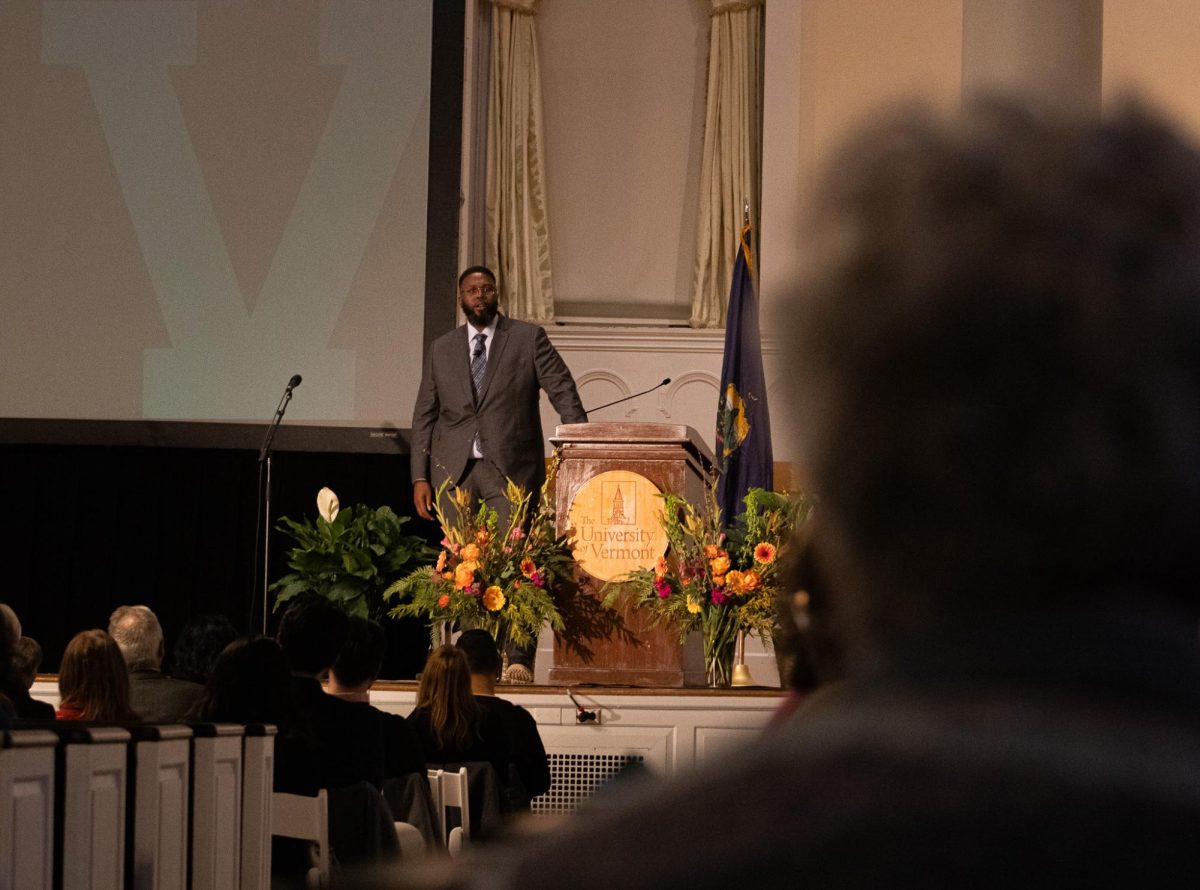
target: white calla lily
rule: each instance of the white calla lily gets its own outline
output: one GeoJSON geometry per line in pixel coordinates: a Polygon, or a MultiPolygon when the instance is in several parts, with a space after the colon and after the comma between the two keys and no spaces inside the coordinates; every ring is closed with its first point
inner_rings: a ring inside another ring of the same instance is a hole
{"type": "Polygon", "coordinates": [[[340,506],[337,495],[329,487],[322,487],[318,493],[317,500],[318,514],[328,522],[333,522],[339,512],[340,506]]]}

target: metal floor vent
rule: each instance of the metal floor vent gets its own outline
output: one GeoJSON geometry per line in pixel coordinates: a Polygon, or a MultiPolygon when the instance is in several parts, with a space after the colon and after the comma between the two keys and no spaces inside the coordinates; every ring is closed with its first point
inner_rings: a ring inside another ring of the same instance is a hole
{"type": "Polygon", "coordinates": [[[546,793],[534,799],[531,805],[534,815],[558,815],[572,813],[583,802],[592,796],[597,790],[632,764],[644,765],[644,756],[637,754],[603,754],[599,753],[577,754],[550,753],[548,757],[551,771],[551,787],[546,793]]]}

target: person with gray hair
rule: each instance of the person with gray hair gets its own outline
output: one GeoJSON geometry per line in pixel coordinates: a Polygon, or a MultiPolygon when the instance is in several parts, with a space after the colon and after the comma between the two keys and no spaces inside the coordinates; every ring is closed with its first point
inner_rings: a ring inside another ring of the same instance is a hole
{"type": "Polygon", "coordinates": [[[6,604],[0,602],[0,728],[6,726],[10,721],[18,716],[16,704],[8,694],[13,677],[10,667],[10,660],[13,649],[21,634],[21,625],[14,611],[6,604]]]}
{"type": "Polygon", "coordinates": [[[168,723],[181,721],[199,695],[203,687],[199,684],[167,676],[160,670],[165,654],[163,630],[154,612],[145,605],[118,606],[110,618],[108,633],[116,642],[130,672],[131,707],[148,723],[168,723]]]}

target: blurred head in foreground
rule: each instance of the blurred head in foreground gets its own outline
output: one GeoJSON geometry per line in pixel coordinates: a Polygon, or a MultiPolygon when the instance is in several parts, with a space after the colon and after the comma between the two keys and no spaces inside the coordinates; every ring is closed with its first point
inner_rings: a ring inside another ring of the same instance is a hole
{"type": "Polygon", "coordinates": [[[833,618],[845,643],[860,650],[933,623],[1035,609],[1097,608],[1119,600],[1196,615],[1200,597],[1200,320],[1200,159],[1165,123],[1132,104],[1101,121],[1040,114],[1016,103],[988,98],[946,118],[912,107],[877,122],[847,145],[818,195],[806,241],[808,263],[793,310],[793,381],[800,456],[821,504],[821,552],[838,600],[833,618]]]}

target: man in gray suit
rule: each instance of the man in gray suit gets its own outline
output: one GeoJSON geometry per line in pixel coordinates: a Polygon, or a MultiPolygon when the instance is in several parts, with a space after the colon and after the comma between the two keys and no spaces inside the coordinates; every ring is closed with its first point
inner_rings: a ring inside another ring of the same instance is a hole
{"type": "Polygon", "coordinates": [[[168,723],[181,721],[204,688],[199,684],[168,676],[160,671],[165,652],[163,631],[154,611],[143,605],[119,606],[111,615],[108,631],[116,642],[129,669],[131,705],[145,723],[168,723]]]}
{"type": "Polygon", "coordinates": [[[433,518],[433,490],[447,478],[496,510],[503,526],[507,520],[506,479],[512,479],[536,497],[546,476],[538,394],[544,390],[565,424],[587,421],[571,373],[541,327],[499,315],[495,275],[485,266],[471,266],[459,277],[459,300],[468,322],[435,341],[428,352],[412,422],[411,471],[415,511],[424,519],[433,518]]]}

